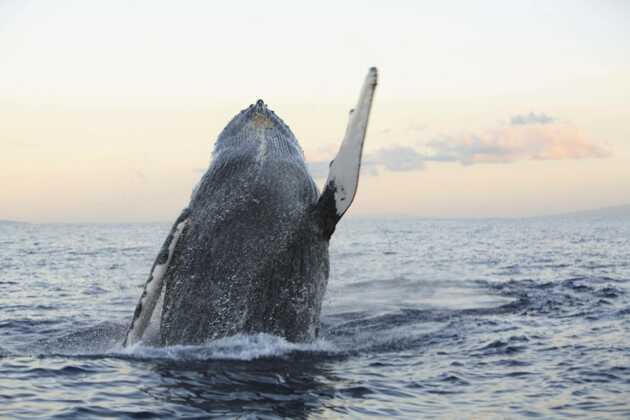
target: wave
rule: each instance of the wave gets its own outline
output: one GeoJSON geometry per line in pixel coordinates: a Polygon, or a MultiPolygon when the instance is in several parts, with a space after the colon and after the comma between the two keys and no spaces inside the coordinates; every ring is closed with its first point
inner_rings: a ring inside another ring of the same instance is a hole
{"type": "MultiPolygon", "coordinates": [[[[547,282],[531,280],[489,281],[481,280],[475,281],[476,287],[491,294],[508,298],[509,302],[501,305],[464,309],[434,308],[399,308],[394,310],[337,312],[323,316],[322,337],[312,343],[292,343],[281,337],[268,334],[238,335],[224,338],[197,345],[159,346],[159,331],[154,324],[147,332],[144,341],[125,349],[121,345],[127,327],[126,323],[108,322],[67,330],[70,324],[67,320],[61,325],[48,325],[46,320],[24,320],[6,325],[24,336],[54,331],[57,336],[26,345],[17,353],[46,357],[52,355],[146,359],[164,359],[177,361],[230,360],[247,361],[269,358],[282,358],[295,356],[324,358],[412,350],[421,351],[433,346],[448,346],[477,331],[491,330],[495,333],[515,328],[512,315],[542,316],[556,319],[580,317],[590,320],[605,317],[624,317],[628,310],[625,301],[628,280],[605,277],[575,277],[556,282],[547,282]]],[[[475,353],[481,354],[518,352],[528,344],[496,341],[486,348],[471,349],[475,353]]],[[[0,356],[9,354],[9,350],[0,348],[0,356]]]]}
{"type": "MultiPolygon", "coordinates": [[[[246,361],[264,358],[273,358],[284,357],[293,353],[334,354],[340,351],[333,343],[323,338],[307,343],[292,343],[281,337],[268,334],[236,335],[215,340],[199,345],[190,345],[158,346],[155,335],[126,348],[121,345],[128,325],[109,322],[104,322],[92,327],[82,328],[55,338],[40,340],[33,345],[17,350],[17,354],[26,354],[38,357],[61,356],[84,357],[105,357],[143,359],[162,359],[186,361],[215,360],[235,360],[246,361]]],[[[8,355],[16,352],[10,352],[0,349],[0,355],[8,355]]]]}
{"type": "Polygon", "coordinates": [[[257,359],[282,357],[297,352],[326,354],[335,353],[339,351],[332,343],[324,339],[319,339],[311,343],[292,343],[281,337],[263,333],[251,335],[237,335],[215,340],[201,345],[178,345],[163,347],[156,347],[143,344],[142,342],[127,348],[117,347],[110,354],[145,359],[167,359],[191,361],[198,360],[235,360],[248,361],[257,359]]]}

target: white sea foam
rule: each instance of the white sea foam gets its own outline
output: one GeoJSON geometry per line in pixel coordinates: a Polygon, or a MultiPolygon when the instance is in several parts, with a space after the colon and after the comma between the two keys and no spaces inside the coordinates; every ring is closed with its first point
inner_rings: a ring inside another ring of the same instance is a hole
{"type": "Polygon", "coordinates": [[[190,360],[209,360],[213,359],[226,360],[251,360],[270,357],[282,357],[294,352],[333,353],[339,351],[333,344],[323,339],[319,339],[311,343],[292,343],[281,337],[262,333],[253,335],[237,335],[212,341],[202,345],[179,345],[164,347],[153,347],[140,342],[126,348],[118,347],[114,349],[112,353],[141,358],[160,358],[190,360]]]}

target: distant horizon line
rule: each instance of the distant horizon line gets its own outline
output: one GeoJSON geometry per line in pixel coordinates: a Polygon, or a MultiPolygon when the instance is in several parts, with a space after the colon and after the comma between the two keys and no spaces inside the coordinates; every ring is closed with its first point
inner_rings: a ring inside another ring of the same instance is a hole
{"type": "MultiPolygon", "coordinates": [[[[455,216],[451,217],[437,216],[425,216],[406,214],[381,214],[383,215],[371,214],[347,215],[347,219],[389,219],[393,218],[408,219],[439,220],[514,220],[546,218],[579,217],[626,217],[630,218],[630,203],[580,210],[529,216],[455,216]],[[615,211],[619,211],[618,215],[615,211]]],[[[172,220],[136,221],[51,221],[47,222],[27,221],[12,219],[0,219],[0,223],[9,224],[30,224],[34,225],[49,224],[69,225],[84,224],[99,224],[104,225],[123,224],[163,224],[172,223],[172,220]]]]}

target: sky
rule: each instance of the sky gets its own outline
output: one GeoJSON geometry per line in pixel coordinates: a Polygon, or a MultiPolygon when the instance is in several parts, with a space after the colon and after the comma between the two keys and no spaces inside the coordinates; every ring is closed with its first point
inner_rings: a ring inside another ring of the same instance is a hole
{"type": "Polygon", "coordinates": [[[316,1],[214,2],[192,1],[0,1],[0,219],[40,222],[135,222],[172,220],[187,205],[191,190],[210,163],[212,144],[229,119],[260,97],[285,120],[299,139],[316,180],[321,184],[344,134],[348,110],[354,106],[367,68],[377,66],[380,77],[364,150],[364,161],[357,197],[348,214],[359,216],[476,217],[527,217],[630,203],[630,7],[626,1],[438,1],[316,1]]]}

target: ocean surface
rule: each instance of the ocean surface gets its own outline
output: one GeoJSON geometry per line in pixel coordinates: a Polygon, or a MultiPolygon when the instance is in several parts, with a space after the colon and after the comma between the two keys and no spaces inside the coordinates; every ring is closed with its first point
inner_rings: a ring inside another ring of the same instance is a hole
{"type": "Polygon", "coordinates": [[[322,338],[311,344],[294,344],[270,335],[237,336],[197,346],[154,347],[142,344],[124,350],[120,343],[154,259],[170,224],[0,224],[0,418],[188,417],[295,418],[379,417],[420,418],[504,418],[537,417],[630,418],[630,220],[615,219],[440,220],[346,218],[340,223],[331,243],[331,276],[323,310],[322,338]]]}

